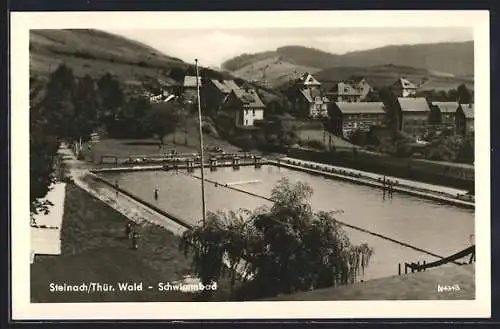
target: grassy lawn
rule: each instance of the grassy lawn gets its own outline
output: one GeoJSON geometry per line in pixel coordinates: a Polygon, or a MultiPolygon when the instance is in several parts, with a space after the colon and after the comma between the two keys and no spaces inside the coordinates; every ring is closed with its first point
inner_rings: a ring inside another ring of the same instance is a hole
{"type": "MultiPolygon", "coordinates": [[[[188,124],[187,133],[185,131],[184,127],[179,128],[177,132],[164,137],[162,149],[159,149],[159,139],[117,139],[111,138],[102,140],[92,147],[92,151],[88,151],[85,147],[84,150],[85,160],[98,164],[102,155],[114,155],[122,157],[119,161],[124,161],[129,157],[136,155],[151,156],[158,156],[175,150],[179,153],[195,153],[199,152],[199,143],[200,145],[197,123],[193,121],[188,124]]],[[[226,153],[234,153],[239,151],[240,149],[221,138],[204,133],[204,146],[220,146],[226,153]]],[[[106,162],[111,163],[115,160],[106,158],[106,162]]]]}
{"type": "Polygon", "coordinates": [[[319,290],[276,297],[268,300],[293,301],[291,300],[302,301],[347,300],[475,300],[475,270],[474,265],[465,265],[463,266],[445,266],[418,273],[384,278],[333,288],[319,289],[319,290]],[[458,285],[460,290],[438,292],[438,285],[447,286],[451,286],[458,285]]]}
{"type": "Polygon", "coordinates": [[[339,137],[329,133],[330,132],[325,132],[321,129],[307,129],[303,130],[298,130],[297,133],[299,138],[304,141],[309,140],[316,140],[321,142],[325,142],[327,145],[329,141],[329,135],[331,135],[333,145],[338,148],[351,148],[356,146],[344,140],[339,137]]]}
{"type": "MultiPolygon", "coordinates": [[[[179,280],[190,273],[190,259],[178,250],[179,238],[160,226],[149,224],[137,228],[140,235],[139,250],[131,250],[131,243],[124,235],[124,229],[128,219],[73,184],[68,183],[61,236],[62,252],[61,256],[37,256],[31,267],[31,302],[87,302],[110,301],[189,301],[197,297],[191,294],[177,292],[161,292],[156,289],[158,283],[179,280]],[[50,283],[80,284],[84,282],[106,283],[115,285],[115,292],[97,293],[63,292],[54,293],[49,291],[50,283]],[[117,286],[117,282],[143,282],[144,292],[120,292],[117,286]],[[149,285],[153,286],[152,290],[146,289],[149,285]]],[[[221,283],[215,299],[224,298],[224,284],[221,283]]]]}

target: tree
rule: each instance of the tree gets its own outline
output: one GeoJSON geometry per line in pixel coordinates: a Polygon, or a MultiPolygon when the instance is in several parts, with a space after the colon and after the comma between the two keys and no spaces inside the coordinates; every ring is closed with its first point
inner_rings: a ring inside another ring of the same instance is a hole
{"type": "Polygon", "coordinates": [[[169,77],[179,82],[184,81],[185,71],[183,68],[179,67],[174,67],[170,70],[169,75],[169,77]]]}
{"type": "Polygon", "coordinates": [[[163,144],[163,140],[166,135],[170,133],[174,132],[179,123],[179,111],[178,107],[174,104],[170,103],[161,103],[157,104],[154,104],[151,109],[146,115],[143,122],[145,131],[149,133],[157,135],[159,139],[161,144],[163,144]]]}
{"type": "Polygon", "coordinates": [[[40,110],[39,117],[47,122],[46,133],[66,139],[73,139],[74,135],[73,129],[74,113],[74,94],[76,86],[72,70],[63,63],[50,75],[45,94],[39,109],[40,110]]]}
{"type": "Polygon", "coordinates": [[[144,120],[148,112],[151,108],[151,105],[148,99],[141,95],[135,95],[128,98],[123,107],[123,110],[119,120],[120,132],[124,136],[137,138],[142,137],[146,133],[144,127],[144,120]]]}
{"type": "Polygon", "coordinates": [[[108,72],[99,79],[97,83],[99,94],[102,104],[102,111],[100,114],[100,116],[106,124],[112,123],[117,117],[122,106],[124,102],[124,95],[120,85],[118,81],[108,72]]]}
{"type": "Polygon", "coordinates": [[[243,284],[232,298],[261,298],[273,296],[282,293],[288,293],[332,286],[354,282],[359,274],[368,266],[373,249],[364,244],[356,246],[351,243],[346,233],[335,219],[335,212],[314,212],[309,201],[313,193],[312,187],[301,182],[292,183],[286,179],[281,179],[270,194],[274,204],[270,207],[264,206],[253,211],[225,212],[210,213],[205,224],[200,224],[185,232],[181,240],[180,248],[188,255],[193,255],[193,268],[203,283],[217,280],[229,274],[233,286],[236,277],[240,277],[243,284]]]}
{"type": "Polygon", "coordinates": [[[457,89],[458,99],[460,104],[467,104],[472,103],[472,94],[467,88],[465,84],[462,84],[457,87],[457,89]]]}
{"type": "Polygon", "coordinates": [[[100,106],[100,99],[95,82],[88,74],[78,81],[74,95],[74,117],[72,121],[72,134],[75,139],[81,138],[86,139],[89,137],[93,130],[97,128],[98,124],[98,114],[100,106]]]}

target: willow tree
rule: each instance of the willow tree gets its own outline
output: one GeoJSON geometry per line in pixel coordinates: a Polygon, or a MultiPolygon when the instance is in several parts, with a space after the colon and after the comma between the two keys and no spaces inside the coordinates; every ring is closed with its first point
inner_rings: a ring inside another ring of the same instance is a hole
{"type": "Polygon", "coordinates": [[[243,298],[262,298],[282,294],[353,283],[368,265],[373,249],[366,244],[353,245],[345,231],[335,218],[337,212],[314,212],[309,202],[314,190],[309,185],[300,182],[292,183],[286,179],[281,179],[274,188],[271,195],[273,202],[271,206],[263,206],[253,211],[227,212],[210,213],[205,223],[194,227],[183,234],[180,247],[187,254],[192,255],[194,271],[204,283],[216,281],[227,275],[231,277],[231,292],[237,277],[242,284],[243,298]]]}

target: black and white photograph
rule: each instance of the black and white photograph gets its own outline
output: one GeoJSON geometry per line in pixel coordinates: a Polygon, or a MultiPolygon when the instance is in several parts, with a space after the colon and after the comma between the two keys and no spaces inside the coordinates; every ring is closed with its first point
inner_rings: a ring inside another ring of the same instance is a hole
{"type": "Polygon", "coordinates": [[[486,317],[490,315],[489,35],[487,11],[342,13],[342,12],[292,12],[16,13],[11,15],[12,161],[12,283],[13,315],[23,319],[119,319],[273,318],[486,317]]]}

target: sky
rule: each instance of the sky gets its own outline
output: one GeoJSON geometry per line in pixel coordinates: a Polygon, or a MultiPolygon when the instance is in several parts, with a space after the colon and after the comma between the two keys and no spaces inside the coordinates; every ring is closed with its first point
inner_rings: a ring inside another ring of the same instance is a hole
{"type": "Polygon", "coordinates": [[[390,28],[372,27],[370,28],[291,28],[215,29],[154,29],[114,30],[106,29],[106,31],[137,40],[155,48],[169,56],[177,57],[186,62],[193,62],[196,57],[202,66],[209,66],[220,67],[221,63],[226,60],[244,53],[254,53],[276,49],[281,46],[296,45],[315,48],[337,54],[341,54],[352,51],[370,49],[390,45],[448,42],[457,42],[473,40],[473,28],[448,28],[442,27],[426,28],[422,27],[400,28],[390,28]]]}

